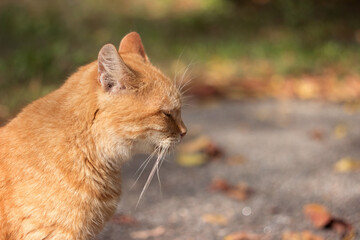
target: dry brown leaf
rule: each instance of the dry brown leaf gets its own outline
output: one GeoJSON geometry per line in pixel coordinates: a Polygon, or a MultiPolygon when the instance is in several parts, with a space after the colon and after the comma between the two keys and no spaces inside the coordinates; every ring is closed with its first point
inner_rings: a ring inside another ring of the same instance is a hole
{"type": "Polygon", "coordinates": [[[147,230],[145,230],[133,232],[130,233],[131,238],[136,239],[146,239],[151,238],[158,237],[164,234],[166,230],[165,229],[164,227],[160,226],[157,227],[153,229],[147,230]]]}
{"type": "Polygon", "coordinates": [[[305,215],[309,218],[314,226],[318,228],[322,228],[329,224],[332,218],[332,217],[327,209],[323,205],[317,204],[309,204],[305,205],[303,210],[305,215]]]}
{"type": "Polygon", "coordinates": [[[212,159],[218,157],[222,155],[222,150],[213,142],[209,142],[209,143],[204,150],[205,153],[212,159]]]}
{"type": "Polygon", "coordinates": [[[305,231],[301,232],[287,232],[283,233],[282,238],[282,240],[324,240],[324,238],[320,236],[316,235],[309,231],[305,231]]]}
{"type": "Polygon", "coordinates": [[[321,141],[323,140],[325,135],[324,136],[324,132],[318,129],[314,129],[312,130],[311,130],[309,134],[310,138],[317,141],[321,141]]]}
{"type": "Polygon", "coordinates": [[[226,192],[226,195],[230,197],[241,201],[247,199],[249,195],[250,191],[250,190],[247,184],[245,183],[241,183],[231,188],[226,192]]]}
{"type": "Polygon", "coordinates": [[[224,216],[219,214],[205,214],[202,216],[202,220],[207,223],[218,225],[226,225],[228,223],[228,219],[224,216]]]}
{"type": "Polygon", "coordinates": [[[335,163],[334,167],[335,171],[340,172],[349,172],[353,171],[360,170],[360,160],[357,160],[350,157],[343,157],[345,158],[341,158],[338,162],[335,163]]]}
{"type": "Polygon", "coordinates": [[[234,186],[234,185],[229,184],[226,180],[219,178],[215,178],[210,185],[210,190],[222,192],[223,193],[229,197],[236,199],[241,201],[247,199],[251,191],[247,184],[245,183],[239,183],[239,184],[234,186]]]}
{"type": "Polygon", "coordinates": [[[257,234],[250,233],[243,231],[242,232],[238,232],[230,234],[226,236],[225,236],[223,240],[261,240],[262,236],[257,234]]]}
{"type": "Polygon", "coordinates": [[[319,204],[308,204],[304,206],[304,211],[305,215],[309,217],[315,227],[319,228],[323,228],[330,229],[336,232],[341,235],[343,240],[346,239],[352,239],[355,237],[355,233],[353,228],[352,225],[343,220],[336,218],[333,217],[325,207],[319,204]]]}
{"type": "Polygon", "coordinates": [[[111,218],[111,222],[122,225],[129,225],[129,226],[133,225],[137,225],[139,222],[134,218],[128,215],[120,214],[116,214],[111,218]]]}
{"type": "Polygon", "coordinates": [[[225,180],[221,178],[218,178],[214,179],[210,185],[210,189],[216,191],[228,191],[231,187],[226,180],[225,180]]]}
{"type": "Polygon", "coordinates": [[[332,219],[332,220],[328,226],[327,227],[333,230],[342,236],[343,239],[351,239],[351,237],[355,237],[355,233],[353,229],[352,225],[340,219],[332,219]]]}
{"type": "Polygon", "coordinates": [[[179,145],[178,150],[183,153],[191,153],[200,152],[204,153],[210,158],[216,157],[220,156],[222,152],[215,142],[211,140],[208,136],[200,136],[198,137],[185,143],[179,145]]]}
{"type": "Polygon", "coordinates": [[[186,143],[181,144],[178,148],[178,152],[176,161],[179,165],[187,167],[191,167],[201,165],[206,163],[207,161],[212,159],[221,155],[221,150],[209,137],[205,136],[201,136],[186,143]]]}

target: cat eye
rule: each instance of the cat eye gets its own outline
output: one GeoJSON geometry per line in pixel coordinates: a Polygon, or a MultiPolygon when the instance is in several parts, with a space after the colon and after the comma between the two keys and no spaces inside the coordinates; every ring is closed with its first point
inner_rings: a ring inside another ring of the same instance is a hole
{"type": "Polygon", "coordinates": [[[173,116],[168,112],[163,111],[162,113],[167,117],[170,118],[173,116]]]}

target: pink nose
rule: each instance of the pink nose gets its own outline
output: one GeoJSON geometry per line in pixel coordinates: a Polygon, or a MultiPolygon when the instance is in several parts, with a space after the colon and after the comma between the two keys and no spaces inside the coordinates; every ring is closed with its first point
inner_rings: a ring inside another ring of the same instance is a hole
{"type": "Polygon", "coordinates": [[[182,138],[186,135],[187,131],[186,129],[182,129],[180,135],[181,135],[181,139],[182,138]]]}

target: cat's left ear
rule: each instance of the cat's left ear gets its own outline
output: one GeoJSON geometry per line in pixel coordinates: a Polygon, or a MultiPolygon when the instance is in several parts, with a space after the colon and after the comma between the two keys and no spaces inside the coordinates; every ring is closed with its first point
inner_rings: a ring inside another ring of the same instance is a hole
{"type": "Polygon", "coordinates": [[[119,92],[120,90],[124,90],[130,88],[134,88],[136,84],[136,80],[135,75],[127,66],[117,51],[114,45],[110,44],[105,44],[101,49],[98,55],[98,79],[104,90],[108,92],[119,92]]]}
{"type": "Polygon", "coordinates": [[[145,62],[149,62],[149,60],[147,56],[143,45],[141,39],[140,35],[136,32],[132,32],[128,34],[121,40],[119,48],[119,52],[122,53],[133,53],[137,54],[141,56],[145,62]]]}

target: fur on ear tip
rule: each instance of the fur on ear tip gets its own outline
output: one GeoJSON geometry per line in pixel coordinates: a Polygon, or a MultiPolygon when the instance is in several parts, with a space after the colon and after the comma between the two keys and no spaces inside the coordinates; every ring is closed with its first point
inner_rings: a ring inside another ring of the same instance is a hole
{"type": "Polygon", "coordinates": [[[106,44],[101,48],[99,52],[98,57],[100,57],[104,55],[114,54],[112,53],[116,52],[117,53],[116,47],[113,44],[109,43],[107,44],[106,44]]]}
{"type": "Polygon", "coordinates": [[[119,47],[119,52],[122,53],[135,53],[141,56],[144,60],[144,61],[148,61],[148,58],[146,54],[145,49],[142,42],[140,35],[136,32],[129,32],[121,41],[119,47]]]}
{"type": "Polygon", "coordinates": [[[129,33],[125,36],[130,36],[140,38],[140,34],[135,31],[133,31],[129,33]]]}

